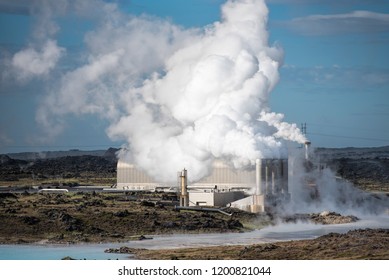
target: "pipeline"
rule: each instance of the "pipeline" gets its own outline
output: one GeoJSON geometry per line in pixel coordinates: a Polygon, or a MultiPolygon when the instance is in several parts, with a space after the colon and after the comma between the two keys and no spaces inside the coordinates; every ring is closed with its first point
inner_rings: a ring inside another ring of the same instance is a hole
{"type": "MultiPolygon", "coordinates": [[[[228,213],[219,208],[213,208],[199,207],[195,207],[175,206],[175,210],[179,210],[177,211],[184,210],[194,211],[211,212],[217,212],[228,216],[232,216],[232,213],[228,213]]],[[[225,209],[224,207],[223,209],[225,209]]]]}

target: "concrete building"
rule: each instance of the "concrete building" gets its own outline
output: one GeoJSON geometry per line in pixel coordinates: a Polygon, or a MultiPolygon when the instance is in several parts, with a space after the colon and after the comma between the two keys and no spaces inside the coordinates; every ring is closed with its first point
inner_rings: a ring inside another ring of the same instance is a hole
{"type": "Polygon", "coordinates": [[[250,170],[241,170],[235,169],[229,165],[224,162],[219,160],[215,160],[213,164],[211,174],[197,182],[192,182],[190,185],[191,188],[212,188],[212,189],[216,186],[219,190],[224,189],[236,189],[243,188],[250,189],[256,186],[256,174],[254,169],[250,170]]]}
{"type": "Polygon", "coordinates": [[[199,191],[193,191],[189,193],[189,206],[209,206],[224,207],[228,205],[232,202],[243,198],[247,195],[242,191],[225,191],[214,189],[215,190],[204,190],[203,192],[199,191]]]}
{"type": "Polygon", "coordinates": [[[181,206],[217,206],[221,207],[229,205],[233,207],[252,212],[262,212],[278,205],[284,203],[290,199],[288,187],[288,159],[257,159],[255,167],[250,170],[238,170],[223,162],[219,161],[215,161],[210,175],[197,182],[190,182],[190,170],[185,170],[178,172],[177,182],[175,186],[169,186],[156,181],[132,164],[127,163],[119,160],[117,167],[117,189],[128,190],[155,190],[159,188],[173,188],[179,193],[180,203],[181,206]]]}
{"type": "Polygon", "coordinates": [[[117,181],[116,188],[126,190],[154,190],[159,187],[164,185],[158,182],[153,179],[145,172],[137,168],[134,164],[128,163],[122,160],[118,160],[117,167],[117,181]]]}

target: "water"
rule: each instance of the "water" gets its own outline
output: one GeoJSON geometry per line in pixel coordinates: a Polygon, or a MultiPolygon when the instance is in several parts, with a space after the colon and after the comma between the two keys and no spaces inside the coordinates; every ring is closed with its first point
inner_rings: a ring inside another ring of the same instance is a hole
{"type": "Polygon", "coordinates": [[[131,241],[124,243],[120,243],[76,245],[0,245],[0,260],[59,260],[66,256],[69,256],[76,259],[100,260],[115,259],[127,259],[131,256],[124,254],[114,254],[104,253],[105,249],[125,246],[133,248],[160,249],[225,245],[244,245],[293,240],[312,239],[327,234],[331,232],[344,233],[350,230],[362,228],[389,228],[389,216],[381,216],[366,218],[355,223],[335,225],[318,225],[309,223],[285,224],[281,224],[254,231],[242,233],[202,234],[178,234],[153,236],[153,239],[147,239],[140,241],[131,241]]]}
{"type": "Polygon", "coordinates": [[[104,249],[115,247],[118,245],[116,244],[103,244],[73,245],[0,245],[0,260],[60,260],[68,255],[74,259],[101,260],[105,260],[128,259],[128,255],[122,254],[116,254],[104,253],[104,249]]]}

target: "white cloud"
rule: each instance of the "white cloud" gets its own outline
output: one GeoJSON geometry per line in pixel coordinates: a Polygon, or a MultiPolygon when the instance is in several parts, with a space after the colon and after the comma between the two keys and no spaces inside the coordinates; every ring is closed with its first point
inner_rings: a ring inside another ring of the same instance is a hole
{"type": "Polygon", "coordinates": [[[170,56],[184,44],[188,44],[198,36],[196,30],[184,30],[167,21],[147,16],[136,17],[124,15],[117,11],[115,6],[102,4],[100,8],[101,13],[98,28],[86,34],[85,39],[86,48],[79,58],[85,57],[81,64],[64,73],[55,86],[55,90],[49,92],[42,102],[38,110],[36,118],[43,128],[45,133],[53,138],[58,136],[65,127],[62,118],[68,114],[97,114],[106,119],[115,120],[122,112],[124,108],[123,95],[127,92],[129,87],[141,84],[146,76],[155,71],[162,71],[166,57],[170,56]]]}
{"type": "Polygon", "coordinates": [[[352,33],[370,33],[389,32],[389,14],[378,13],[367,11],[354,11],[354,12],[342,14],[318,15],[312,15],[305,17],[295,18],[287,22],[283,23],[285,27],[291,29],[291,30],[301,34],[310,36],[333,35],[352,33]]]}
{"type": "Polygon", "coordinates": [[[31,47],[18,52],[13,56],[11,64],[13,66],[18,79],[24,81],[36,77],[47,76],[52,69],[54,69],[57,63],[66,50],[58,46],[56,41],[48,40],[43,46],[41,50],[38,51],[31,47]]]}

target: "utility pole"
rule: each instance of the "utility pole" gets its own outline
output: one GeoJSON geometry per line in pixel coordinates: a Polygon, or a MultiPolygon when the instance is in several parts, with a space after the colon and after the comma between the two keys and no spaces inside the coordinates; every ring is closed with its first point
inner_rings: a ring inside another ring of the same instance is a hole
{"type": "MultiPolygon", "coordinates": [[[[307,129],[307,124],[305,123],[301,123],[301,130],[302,134],[306,137],[307,129]]],[[[301,144],[300,148],[303,148],[304,146],[305,145],[301,144]]]]}
{"type": "Polygon", "coordinates": [[[306,136],[307,130],[307,124],[305,123],[301,123],[301,129],[302,133],[306,136]]]}

